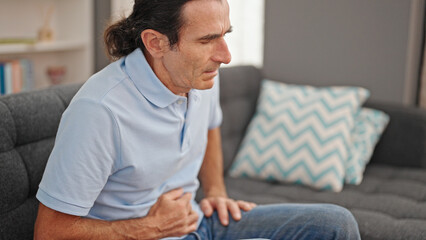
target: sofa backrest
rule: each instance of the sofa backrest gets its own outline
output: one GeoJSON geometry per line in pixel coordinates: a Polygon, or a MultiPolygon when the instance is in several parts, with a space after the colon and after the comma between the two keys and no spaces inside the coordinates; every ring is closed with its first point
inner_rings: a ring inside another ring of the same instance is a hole
{"type": "Polygon", "coordinates": [[[68,105],[70,101],[79,88],[81,84],[64,85],[38,91],[8,95],[0,97],[0,221],[0,239],[33,239],[33,230],[38,208],[38,202],[35,197],[46,163],[54,144],[54,140],[62,113],[68,105]]]}
{"type": "Polygon", "coordinates": [[[252,66],[236,66],[238,67],[224,68],[220,69],[220,98],[223,115],[223,121],[221,126],[222,138],[222,143],[224,158],[224,168],[225,172],[228,170],[237,152],[247,127],[255,111],[257,100],[259,94],[260,84],[262,77],[260,70],[252,66]]]}
{"type": "Polygon", "coordinates": [[[383,111],[390,116],[390,121],[375,149],[374,153],[371,159],[371,163],[384,164],[396,166],[416,168],[422,168],[426,169],[426,112],[424,109],[392,103],[376,102],[367,102],[365,106],[383,111]]]}

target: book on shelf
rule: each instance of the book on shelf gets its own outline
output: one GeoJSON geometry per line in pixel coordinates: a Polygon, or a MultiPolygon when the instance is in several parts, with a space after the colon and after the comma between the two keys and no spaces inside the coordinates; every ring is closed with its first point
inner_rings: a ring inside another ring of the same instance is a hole
{"type": "Polygon", "coordinates": [[[13,92],[12,83],[12,65],[10,64],[4,64],[4,69],[5,87],[5,93],[2,94],[9,93],[13,92]]]}
{"type": "Polygon", "coordinates": [[[34,38],[0,38],[0,44],[34,44],[38,41],[34,38]]]}
{"type": "Polygon", "coordinates": [[[5,85],[5,77],[4,66],[5,64],[0,62],[0,93],[1,95],[5,94],[6,90],[4,89],[6,88],[5,85]]]}
{"type": "Polygon", "coordinates": [[[27,59],[21,59],[20,61],[22,68],[22,76],[23,82],[22,91],[27,91],[31,90],[35,88],[33,72],[33,66],[31,61],[27,59]]]}
{"type": "Polygon", "coordinates": [[[13,93],[16,93],[33,89],[34,85],[33,70],[32,62],[27,59],[16,59],[14,60],[0,61],[0,93],[1,95],[13,93]]]}

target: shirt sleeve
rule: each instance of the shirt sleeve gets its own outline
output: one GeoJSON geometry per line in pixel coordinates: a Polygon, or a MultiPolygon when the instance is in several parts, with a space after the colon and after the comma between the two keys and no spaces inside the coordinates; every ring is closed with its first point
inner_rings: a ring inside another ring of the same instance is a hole
{"type": "Polygon", "coordinates": [[[223,116],[222,115],[222,110],[220,104],[220,85],[219,76],[217,76],[215,82],[215,83],[212,89],[212,95],[210,112],[209,129],[213,129],[218,127],[221,125],[223,116]]]}
{"type": "Polygon", "coordinates": [[[49,159],[41,182],[37,194],[37,199],[46,206],[57,211],[73,215],[82,216],[86,216],[89,212],[99,194],[102,190],[120,158],[120,141],[118,125],[113,115],[110,110],[101,104],[89,99],[80,99],[71,104],[63,114],[55,142],[55,145],[49,159]]]}

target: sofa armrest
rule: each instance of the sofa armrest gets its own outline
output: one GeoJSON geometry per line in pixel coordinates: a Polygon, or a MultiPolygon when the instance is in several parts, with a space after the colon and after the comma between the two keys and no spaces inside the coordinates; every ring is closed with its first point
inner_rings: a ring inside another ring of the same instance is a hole
{"type": "Polygon", "coordinates": [[[372,102],[368,102],[364,106],[371,108],[381,110],[387,113],[390,117],[390,121],[380,140],[377,145],[371,160],[372,163],[378,163],[396,166],[413,167],[417,167],[426,168],[426,110],[418,108],[389,103],[372,102]]]}

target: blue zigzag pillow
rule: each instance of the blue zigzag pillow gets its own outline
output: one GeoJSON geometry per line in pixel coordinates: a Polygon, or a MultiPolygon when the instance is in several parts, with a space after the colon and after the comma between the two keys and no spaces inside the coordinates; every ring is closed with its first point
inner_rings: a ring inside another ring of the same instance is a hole
{"type": "Polygon", "coordinates": [[[256,112],[251,122],[235,160],[230,170],[230,175],[234,177],[246,177],[300,184],[319,189],[327,189],[337,192],[342,190],[345,176],[345,168],[352,142],[351,133],[354,127],[354,117],[363,103],[369,95],[368,90],[356,87],[336,87],[318,88],[310,86],[291,85],[267,80],[263,80],[256,112]]]}
{"type": "Polygon", "coordinates": [[[382,111],[366,108],[362,108],[358,113],[355,119],[355,124],[352,136],[353,145],[350,150],[350,155],[346,167],[345,182],[349,184],[353,184],[357,185],[361,183],[365,167],[370,160],[376,145],[382,133],[385,129],[389,121],[389,116],[382,111]]]}

